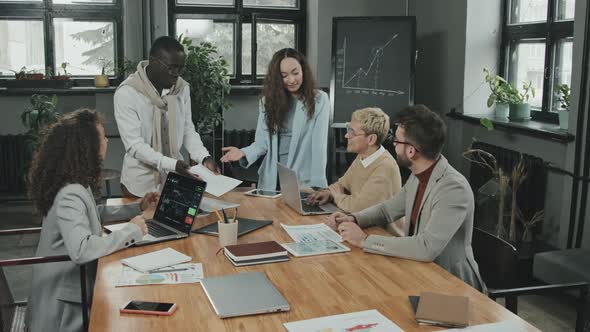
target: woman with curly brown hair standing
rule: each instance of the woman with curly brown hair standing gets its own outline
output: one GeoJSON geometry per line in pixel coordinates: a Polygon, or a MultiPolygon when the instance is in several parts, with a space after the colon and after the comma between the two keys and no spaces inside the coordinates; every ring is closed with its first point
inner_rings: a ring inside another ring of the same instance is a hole
{"type": "Polygon", "coordinates": [[[83,327],[79,265],[86,264],[88,295],[93,291],[96,268],[96,260],[117,250],[127,247],[140,240],[147,231],[144,219],[138,214],[159,198],[155,193],[147,194],[138,204],[108,207],[95,205],[94,194],[100,192],[101,173],[107,147],[107,141],[99,114],[92,110],[82,109],[64,115],[45,130],[39,149],[33,159],[29,175],[29,194],[36,208],[43,216],[43,224],[36,256],[68,255],[72,261],[35,265],[27,313],[27,325],[31,331],[81,331],[83,327]],[[120,220],[127,219],[136,216],[122,229],[103,238],[101,220],[120,220]]]}
{"type": "Polygon", "coordinates": [[[315,88],[315,82],[308,63],[303,54],[292,48],[285,48],[275,53],[269,65],[264,83],[263,97],[259,104],[259,115],[254,144],[244,148],[228,147],[221,149],[227,153],[221,158],[222,162],[239,161],[241,166],[247,168],[265,154],[265,157],[259,170],[258,189],[273,190],[277,187],[277,161],[298,173],[299,184],[304,187],[327,187],[326,171],[328,130],[330,110],[328,95],[324,92],[315,88]]]}

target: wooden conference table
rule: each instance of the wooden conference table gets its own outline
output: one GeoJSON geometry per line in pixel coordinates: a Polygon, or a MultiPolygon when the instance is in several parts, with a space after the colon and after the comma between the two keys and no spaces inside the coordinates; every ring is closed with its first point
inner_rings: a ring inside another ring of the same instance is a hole
{"type": "MultiPolygon", "coordinates": [[[[470,325],[512,320],[527,330],[538,331],[532,326],[434,263],[425,263],[366,253],[355,247],[348,253],[297,258],[293,257],[287,262],[241,267],[234,267],[219,250],[218,238],[206,235],[194,234],[187,239],[165,242],[137,248],[129,248],[100,259],[91,310],[90,331],[285,331],[282,323],[372,309],[376,309],[406,331],[425,331],[442,329],[430,326],[418,326],[414,319],[414,314],[408,301],[408,296],[430,291],[467,296],[471,302],[470,325]],[[157,285],[114,288],[122,267],[120,259],[169,247],[193,257],[193,262],[201,262],[206,277],[254,271],[263,271],[287,300],[291,308],[289,312],[221,319],[214,312],[200,284],[157,285]],[[125,314],[119,314],[119,308],[130,300],[136,300],[177,303],[178,309],[171,317],[125,314]]],[[[325,221],[327,216],[301,216],[287,206],[282,200],[250,197],[237,192],[232,192],[222,196],[223,200],[241,203],[238,217],[275,220],[273,224],[239,238],[237,243],[245,243],[272,240],[282,243],[293,241],[279,224],[313,224],[325,221]]],[[[205,218],[197,218],[195,228],[215,221],[213,214],[205,218]]],[[[368,231],[373,234],[387,234],[382,228],[373,228],[368,231]]]]}

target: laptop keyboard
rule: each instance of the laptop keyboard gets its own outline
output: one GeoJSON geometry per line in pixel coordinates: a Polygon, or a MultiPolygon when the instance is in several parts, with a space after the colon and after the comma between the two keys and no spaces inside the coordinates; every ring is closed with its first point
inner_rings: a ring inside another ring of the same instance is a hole
{"type": "Polygon", "coordinates": [[[302,200],[302,208],[304,212],[313,212],[311,213],[318,212],[324,212],[324,210],[318,206],[316,205],[311,205],[307,204],[305,200],[302,200]]]}
{"type": "Polygon", "coordinates": [[[311,193],[305,192],[300,192],[300,199],[307,199],[307,198],[310,194],[311,193]]]}
{"type": "Polygon", "coordinates": [[[176,235],[177,233],[171,231],[154,222],[146,221],[146,225],[148,226],[148,233],[153,236],[158,238],[172,235],[176,235]]]}

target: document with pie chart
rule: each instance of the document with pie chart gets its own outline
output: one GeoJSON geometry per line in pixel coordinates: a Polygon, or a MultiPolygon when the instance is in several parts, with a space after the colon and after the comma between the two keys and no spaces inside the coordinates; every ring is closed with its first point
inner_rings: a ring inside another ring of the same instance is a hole
{"type": "Polygon", "coordinates": [[[150,273],[143,273],[127,266],[123,265],[121,275],[115,287],[136,286],[163,284],[172,284],[195,283],[199,282],[203,277],[203,269],[201,263],[185,263],[166,267],[150,273]]]}

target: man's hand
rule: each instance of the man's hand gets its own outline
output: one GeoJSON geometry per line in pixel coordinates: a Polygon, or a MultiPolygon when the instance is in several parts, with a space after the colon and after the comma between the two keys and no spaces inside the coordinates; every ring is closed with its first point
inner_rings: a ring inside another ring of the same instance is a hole
{"type": "Polygon", "coordinates": [[[329,186],[328,189],[332,197],[333,197],[339,194],[343,194],[346,192],[345,189],[340,183],[336,182],[329,186]]]}
{"type": "Polygon", "coordinates": [[[155,208],[157,205],[160,195],[158,192],[148,192],[142,199],[140,203],[140,207],[142,211],[147,210],[145,209],[155,208]]]}
{"type": "Polygon", "coordinates": [[[139,215],[128,221],[131,223],[133,223],[137,225],[140,229],[143,235],[146,235],[148,232],[148,228],[143,217],[144,216],[139,215]]]}
{"type": "Polygon", "coordinates": [[[355,221],[354,217],[349,215],[347,215],[341,212],[335,212],[328,217],[328,221],[325,224],[335,231],[338,231],[338,227],[340,223],[346,222],[350,222],[354,223],[355,221]]]}
{"type": "Polygon", "coordinates": [[[231,146],[232,147],[223,147],[221,151],[226,152],[220,160],[224,163],[235,161],[238,161],[245,156],[245,153],[241,150],[235,147],[231,146]]]}
{"type": "Polygon", "coordinates": [[[316,205],[314,204],[322,205],[327,203],[332,200],[332,196],[328,190],[318,190],[320,191],[316,191],[308,196],[307,199],[307,203],[311,205],[316,205]]]}
{"type": "Polygon", "coordinates": [[[190,178],[194,178],[202,181],[202,180],[198,175],[194,174],[189,171],[190,166],[183,160],[177,160],[176,166],[175,169],[176,173],[190,178]]]}
{"type": "Polygon", "coordinates": [[[208,157],[207,156],[203,162],[203,166],[207,167],[210,170],[215,174],[217,175],[220,174],[220,170],[219,168],[213,159],[214,158],[208,157]]]}
{"type": "Polygon", "coordinates": [[[359,225],[353,222],[344,222],[338,225],[338,230],[343,239],[353,245],[359,247],[363,247],[364,242],[368,235],[362,231],[359,225]]]}

